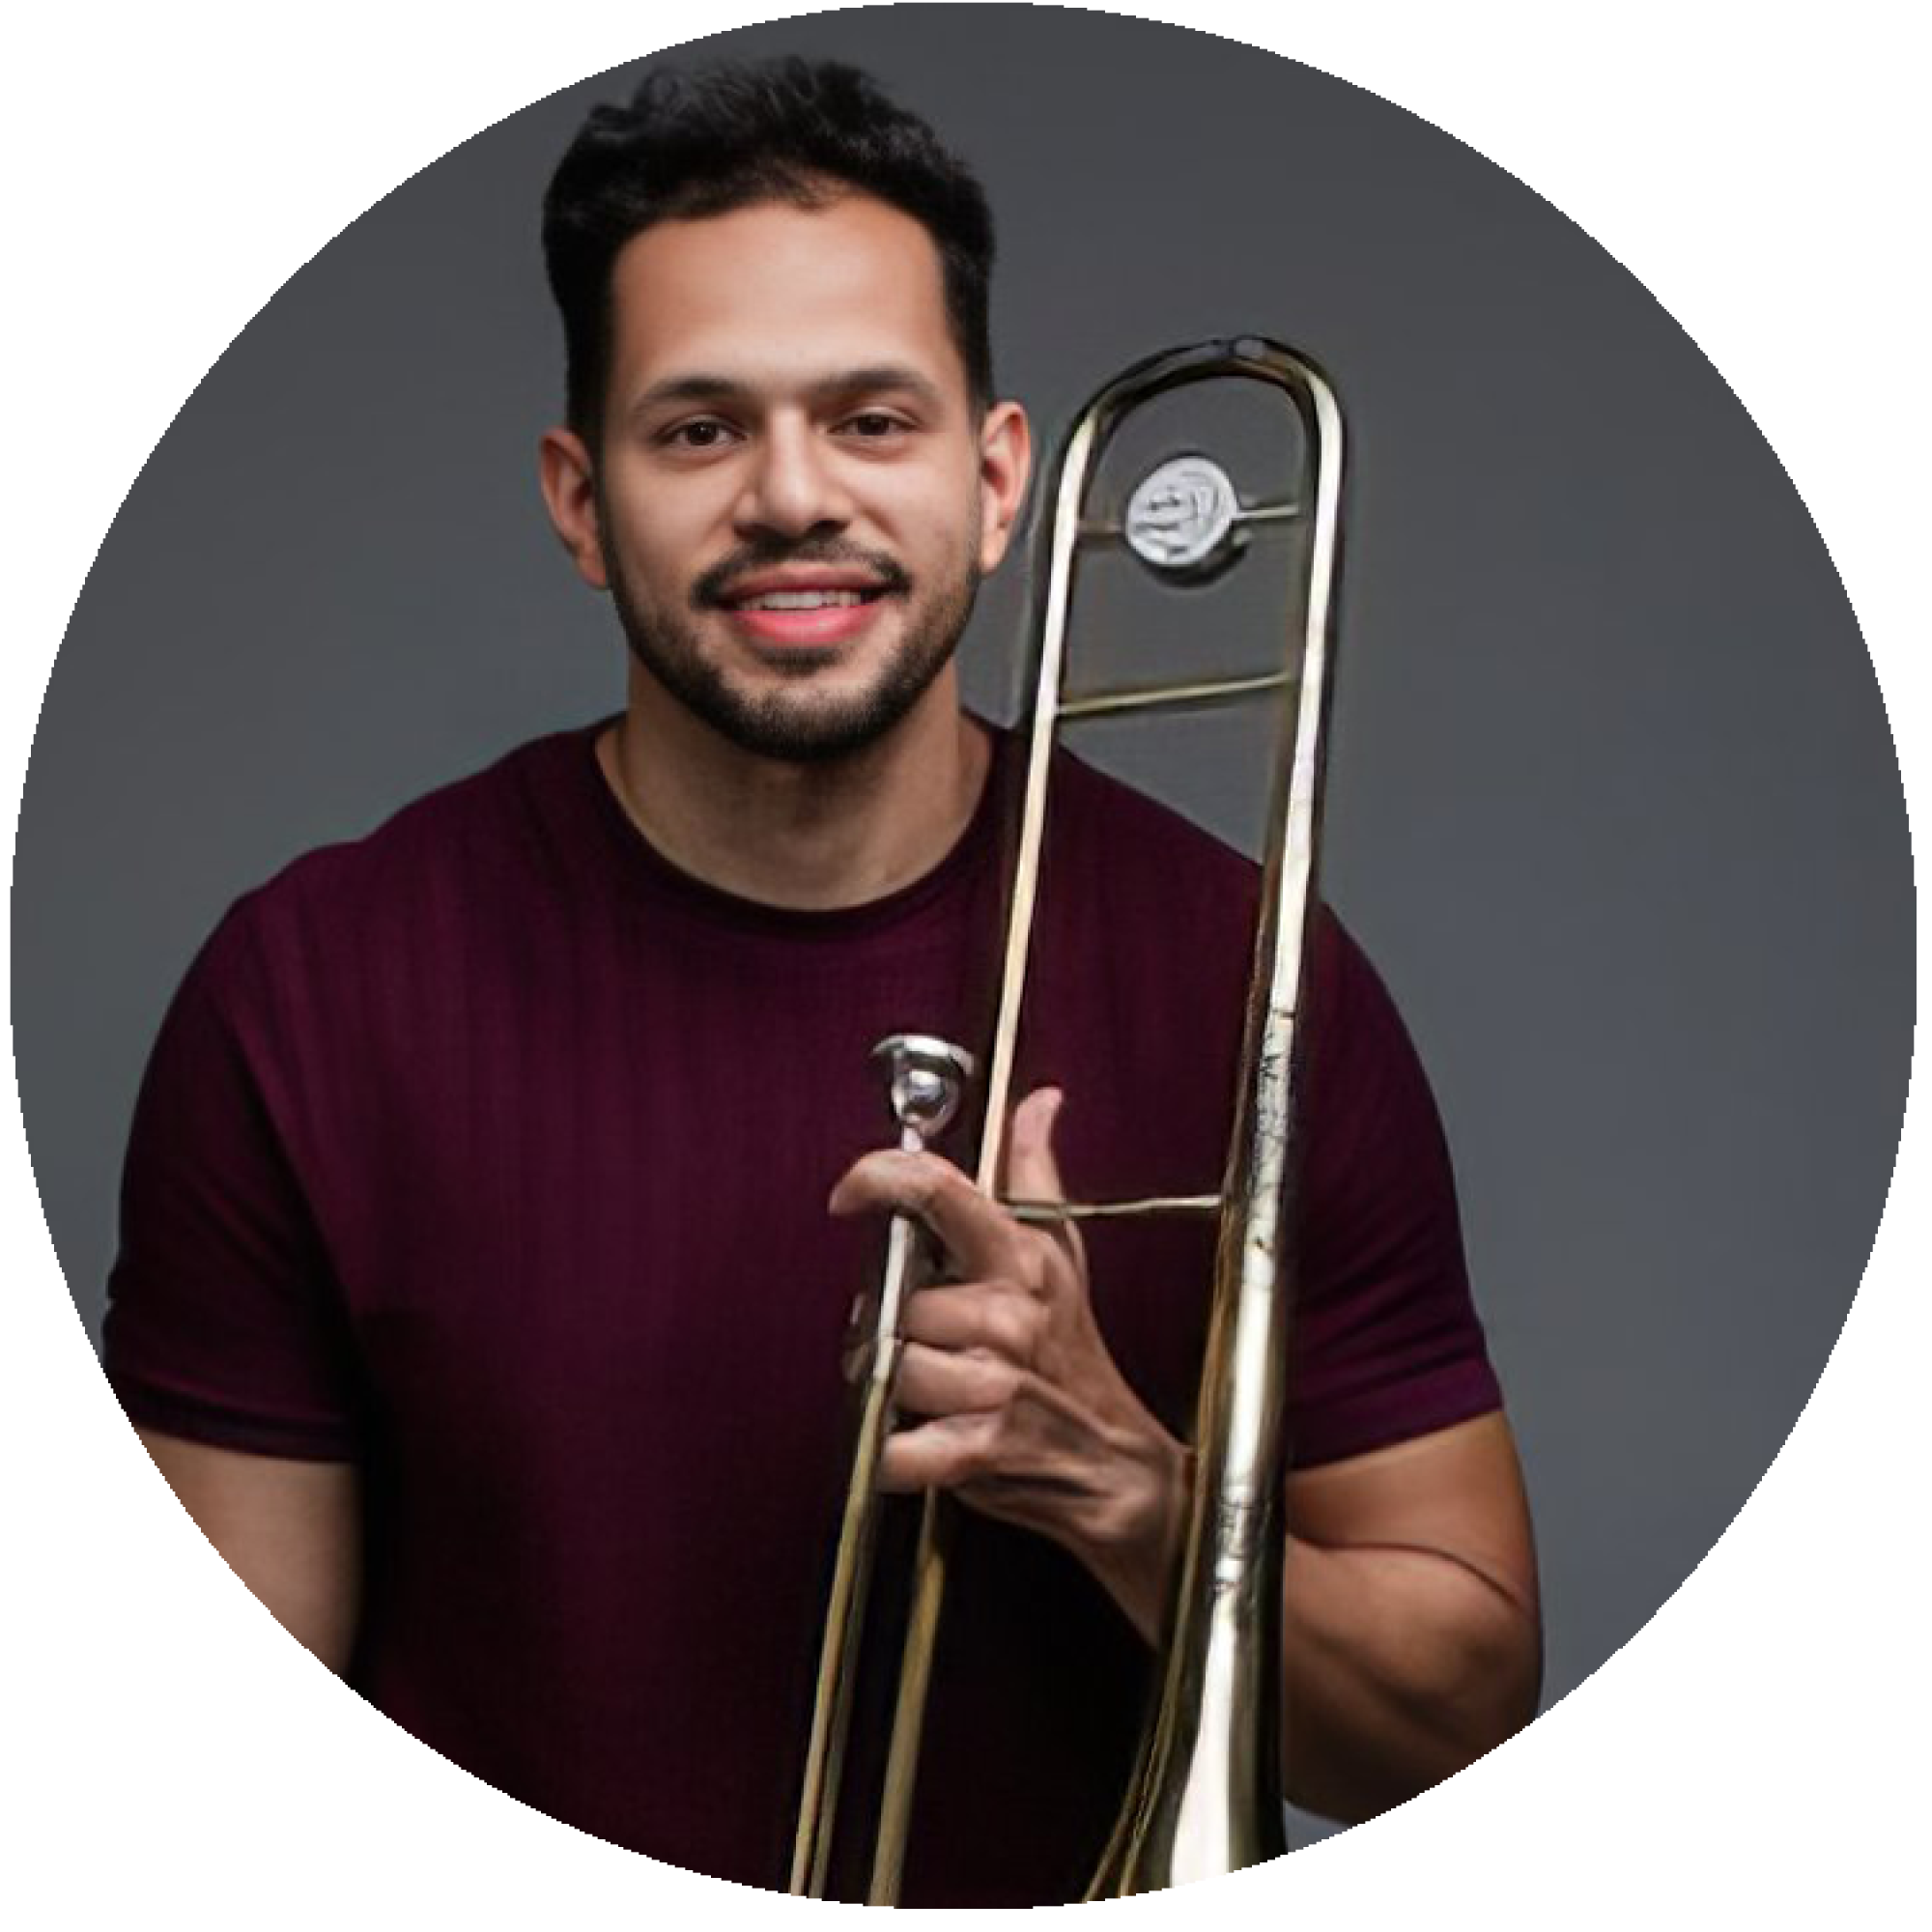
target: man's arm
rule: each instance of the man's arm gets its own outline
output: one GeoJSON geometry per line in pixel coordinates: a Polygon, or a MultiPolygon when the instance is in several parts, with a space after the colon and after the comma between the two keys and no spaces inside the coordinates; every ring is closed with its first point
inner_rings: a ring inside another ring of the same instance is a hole
{"type": "MultiPolygon", "coordinates": [[[[1288,1797],[1307,1807],[1352,1823],[1406,1800],[1482,1755],[1535,1715],[1541,1650],[1533,1549],[1511,1435],[1498,1412],[1294,1476],[1289,1481],[1284,1652],[1288,1797]]],[[[864,1156],[834,1190],[835,1212],[895,1210],[922,1217],[944,1246],[962,1279],[920,1291],[906,1310],[897,1399],[911,1425],[889,1440],[880,1484],[891,1491],[945,1489],[984,1513],[1054,1538],[1090,1569],[1150,1642],[1156,1640],[1185,1534],[1190,1455],[1143,1406],[1110,1358],[1094,1322],[1078,1232],[1024,1228],[936,1155],[888,1152],[864,1156]]],[[[1064,1199],[1050,1143],[1058,1096],[1043,1089],[1014,1111],[1008,1176],[1014,1194],[1036,1199],[1064,1199]]]]}
{"type": "Polygon", "coordinates": [[[139,1437],[185,1510],[227,1563],[286,1629],[334,1671],[347,1671],[355,1634],[361,1586],[361,1532],[359,1488],[355,1465],[243,1454],[139,1428],[139,1437]]]}
{"type": "Polygon", "coordinates": [[[1543,1656],[1536,1570],[1528,1514],[1512,1435],[1503,1414],[1496,1413],[1291,1477],[1288,1491],[1289,1547],[1284,1581],[1284,1733],[1290,1799],[1308,1809],[1352,1824],[1408,1800],[1493,1747],[1535,1717],[1543,1656]]]}

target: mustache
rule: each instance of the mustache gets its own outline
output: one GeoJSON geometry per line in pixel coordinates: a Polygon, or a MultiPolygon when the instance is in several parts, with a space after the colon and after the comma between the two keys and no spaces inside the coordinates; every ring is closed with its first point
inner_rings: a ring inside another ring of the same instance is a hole
{"type": "Polygon", "coordinates": [[[836,539],[809,539],[794,543],[755,543],[739,546],[694,580],[690,603],[698,610],[718,608],[729,601],[732,585],[742,577],[756,571],[788,565],[817,565],[863,569],[875,579],[883,594],[903,595],[913,587],[910,576],[893,555],[836,539]]]}

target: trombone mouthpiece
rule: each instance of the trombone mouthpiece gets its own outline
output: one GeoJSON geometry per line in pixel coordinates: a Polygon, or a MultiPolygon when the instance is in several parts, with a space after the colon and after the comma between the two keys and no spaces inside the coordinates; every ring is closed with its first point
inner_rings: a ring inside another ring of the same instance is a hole
{"type": "Polygon", "coordinates": [[[935,1037],[910,1034],[888,1037],[872,1049],[873,1060],[885,1063],[890,1078],[889,1101],[895,1121],[901,1129],[916,1134],[922,1143],[940,1134],[954,1118],[976,1065],[974,1057],[961,1047],[935,1037]]]}

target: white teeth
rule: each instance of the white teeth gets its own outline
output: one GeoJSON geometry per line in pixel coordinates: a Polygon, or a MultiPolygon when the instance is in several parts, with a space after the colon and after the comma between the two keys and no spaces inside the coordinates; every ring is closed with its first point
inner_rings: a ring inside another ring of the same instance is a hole
{"type": "Polygon", "coordinates": [[[780,611],[809,611],[826,608],[847,608],[859,605],[865,600],[859,592],[846,590],[803,590],[799,591],[775,591],[745,600],[741,608],[780,611]]]}

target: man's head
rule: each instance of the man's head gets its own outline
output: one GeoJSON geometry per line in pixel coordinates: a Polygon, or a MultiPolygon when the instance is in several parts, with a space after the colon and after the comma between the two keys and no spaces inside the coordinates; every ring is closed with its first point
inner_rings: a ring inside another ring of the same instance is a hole
{"type": "Polygon", "coordinates": [[[979,578],[1003,554],[1027,480],[1026,420],[1015,405],[990,403],[985,310],[992,235],[981,191],[925,129],[851,69],[787,64],[647,82],[630,108],[597,113],[560,165],[548,206],[545,242],[570,345],[570,424],[544,439],[544,483],[554,521],[585,579],[611,591],[638,664],[654,688],[745,751],[793,760],[834,757],[873,742],[932,691],[966,622],[979,578]]]}
{"type": "Polygon", "coordinates": [[[925,227],[939,254],[948,317],[976,405],[984,410],[994,400],[988,308],[995,246],[991,213],[980,184],[923,120],[895,104],[867,75],[849,66],[792,58],[766,64],[655,72],[643,81],[628,105],[594,108],[561,160],[545,198],[543,242],[550,285],[564,324],[569,424],[594,449],[602,424],[611,327],[612,267],[627,242],[657,222],[672,217],[697,218],[775,200],[813,209],[840,191],[866,193],[904,212],[925,227]]]}

